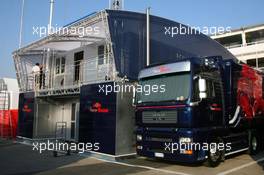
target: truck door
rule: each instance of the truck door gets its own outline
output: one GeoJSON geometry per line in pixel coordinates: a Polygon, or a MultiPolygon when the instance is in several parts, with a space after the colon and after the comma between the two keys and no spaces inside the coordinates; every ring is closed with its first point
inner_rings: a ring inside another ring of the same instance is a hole
{"type": "Polygon", "coordinates": [[[223,107],[222,90],[222,86],[220,81],[216,79],[208,79],[207,82],[208,105],[207,107],[209,118],[208,118],[211,124],[211,125],[218,126],[222,125],[223,123],[223,107]]]}
{"type": "Polygon", "coordinates": [[[78,141],[78,136],[79,120],[79,103],[72,103],[71,108],[71,117],[70,128],[71,126],[70,135],[70,139],[74,141],[78,141]]]}

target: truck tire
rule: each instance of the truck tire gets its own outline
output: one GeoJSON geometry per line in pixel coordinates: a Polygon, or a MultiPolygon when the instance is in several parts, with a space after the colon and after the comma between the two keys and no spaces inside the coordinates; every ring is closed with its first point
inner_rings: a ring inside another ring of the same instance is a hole
{"type": "Polygon", "coordinates": [[[260,133],[260,144],[261,144],[260,149],[262,152],[264,149],[264,136],[262,135],[261,134],[262,133],[264,133],[264,130],[260,130],[259,135],[260,133]]]}
{"type": "MultiPolygon", "coordinates": [[[[206,162],[207,166],[211,167],[215,167],[219,165],[224,159],[225,152],[224,150],[220,150],[210,146],[210,148],[208,152],[208,157],[206,162]]],[[[216,143],[218,145],[220,143],[224,143],[222,139],[220,138],[219,138],[212,140],[210,143],[210,145],[215,146],[217,145],[213,144],[211,143],[216,143]]]]}
{"type": "Polygon", "coordinates": [[[250,132],[249,130],[249,153],[250,155],[254,155],[258,153],[260,146],[260,141],[256,131],[251,130],[250,132]]]}

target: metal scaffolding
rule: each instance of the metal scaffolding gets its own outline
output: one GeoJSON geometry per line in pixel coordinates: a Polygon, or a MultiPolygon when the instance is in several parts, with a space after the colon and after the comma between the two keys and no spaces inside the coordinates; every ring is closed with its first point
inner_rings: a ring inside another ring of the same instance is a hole
{"type": "Polygon", "coordinates": [[[113,56],[112,44],[109,31],[108,20],[106,11],[102,11],[75,22],[66,27],[85,27],[97,25],[102,27],[102,32],[100,36],[89,35],[81,36],[75,34],[63,33],[59,31],[15,51],[13,54],[17,78],[20,90],[20,92],[35,91],[35,96],[46,96],[69,95],[79,94],[80,90],[80,86],[83,84],[113,80],[116,76],[113,56]],[[64,63],[63,73],[57,74],[57,58],[66,57],[72,50],[87,46],[97,45],[98,43],[102,43],[106,49],[103,55],[86,55],[85,60],[79,61],[68,61],[66,58],[66,63],[64,63]],[[32,68],[36,63],[37,61],[42,67],[39,73],[33,73],[32,68]],[[78,81],[72,80],[72,76],[78,67],[78,81]],[[104,64],[99,66],[99,62],[104,64]]]}

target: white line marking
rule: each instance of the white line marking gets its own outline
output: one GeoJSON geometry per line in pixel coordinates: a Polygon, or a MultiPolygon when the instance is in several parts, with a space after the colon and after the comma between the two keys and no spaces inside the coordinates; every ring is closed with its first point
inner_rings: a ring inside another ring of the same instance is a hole
{"type": "Polygon", "coordinates": [[[93,151],[85,151],[86,153],[90,153],[94,154],[103,155],[115,158],[117,158],[125,156],[131,156],[136,155],[136,153],[126,154],[116,155],[112,155],[104,153],[97,152],[93,151]]]}
{"type": "Polygon", "coordinates": [[[235,171],[238,171],[239,170],[247,167],[258,163],[264,161],[264,158],[260,158],[262,159],[259,159],[255,161],[249,162],[251,163],[244,164],[235,168],[216,174],[219,175],[225,175],[235,171]]]}
{"type": "Polygon", "coordinates": [[[132,167],[142,168],[145,169],[157,171],[170,174],[181,175],[192,175],[190,174],[189,174],[181,172],[167,170],[155,168],[146,166],[136,165],[125,163],[112,161],[104,160],[99,158],[91,157],[91,158],[99,160],[106,162],[111,163],[122,165],[132,167]]]}
{"type": "Polygon", "coordinates": [[[250,148],[246,148],[239,150],[227,153],[224,155],[226,156],[237,153],[248,150],[250,148]]]}

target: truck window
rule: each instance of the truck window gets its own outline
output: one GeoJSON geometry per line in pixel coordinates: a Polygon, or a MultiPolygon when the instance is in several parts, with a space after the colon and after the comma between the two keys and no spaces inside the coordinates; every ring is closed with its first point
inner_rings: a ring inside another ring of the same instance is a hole
{"type": "Polygon", "coordinates": [[[190,88],[190,79],[191,77],[189,72],[185,73],[170,74],[153,77],[145,78],[139,81],[140,86],[142,86],[143,91],[141,92],[137,91],[137,101],[138,103],[151,102],[172,101],[176,101],[179,97],[183,97],[182,101],[186,100],[189,98],[190,88]],[[152,86],[164,87],[164,91],[162,92],[152,92],[151,89],[152,86]]]}
{"type": "MultiPolygon", "coordinates": [[[[216,86],[214,82],[212,80],[208,79],[206,79],[207,95],[208,98],[214,98],[216,97],[215,86],[216,86]]],[[[192,100],[195,101],[199,101],[200,99],[199,94],[199,90],[198,83],[199,79],[195,79],[193,85],[193,96],[192,100]]]]}
{"type": "Polygon", "coordinates": [[[215,89],[214,84],[212,80],[208,80],[206,81],[207,85],[207,97],[210,98],[215,98],[216,94],[215,96],[215,89]]]}
{"type": "Polygon", "coordinates": [[[217,103],[222,104],[222,90],[220,82],[215,82],[213,83],[215,94],[215,99],[217,103]]]}

